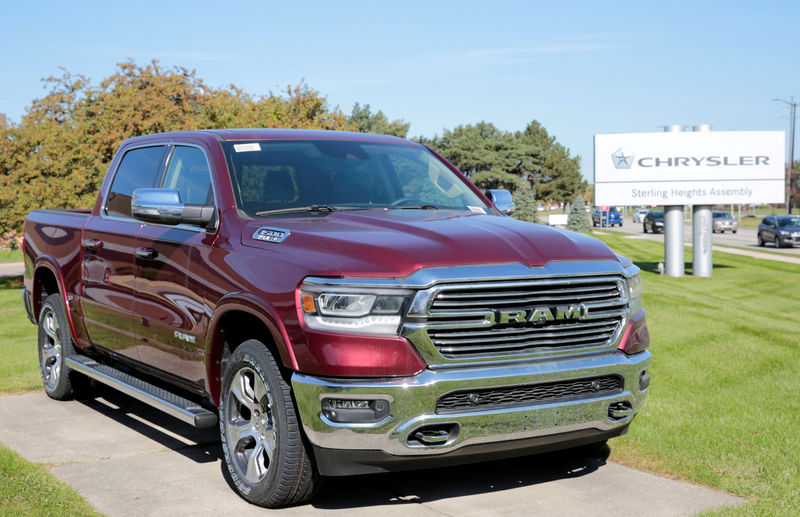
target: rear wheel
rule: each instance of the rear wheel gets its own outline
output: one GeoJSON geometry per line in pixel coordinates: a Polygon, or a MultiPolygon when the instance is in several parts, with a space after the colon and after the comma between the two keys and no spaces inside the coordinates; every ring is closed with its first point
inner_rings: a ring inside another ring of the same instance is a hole
{"type": "Polygon", "coordinates": [[[38,352],[41,375],[46,393],[50,397],[57,400],[70,400],[73,396],[73,389],[71,375],[74,375],[64,361],[65,357],[74,355],[74,350],[68,325],[61,302],[60,295],[56,293],[48,296],[43,303],[39,316],[38,343],[38,352]]]}
{"type": "Polygon", "coordinates": [[[272,355],[264,344],[257,340],[248,340],[238,347],[231,356],[224,375],[220,400],[220,429],[224,458],[232,481],[240,495],[249,502],[266,507],[276,507],[299,503],[311,499],[319,482],[314,463],[304,442],[289,385],[285,381],[272,355]]]}

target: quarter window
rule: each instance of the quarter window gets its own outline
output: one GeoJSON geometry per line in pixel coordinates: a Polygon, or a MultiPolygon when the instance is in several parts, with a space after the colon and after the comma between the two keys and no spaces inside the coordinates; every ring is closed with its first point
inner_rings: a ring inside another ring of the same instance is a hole
{"type": "Polygon", "coordinates": [[[158,177],[162,170],[166,149],[165,145],[133,149],[125,153],[117,170],[108,195],[105,210],[107,215],[118,217],[131,217],[131,199],[133,191],[139,188],[147,188],[155,186],[158,177]]]}

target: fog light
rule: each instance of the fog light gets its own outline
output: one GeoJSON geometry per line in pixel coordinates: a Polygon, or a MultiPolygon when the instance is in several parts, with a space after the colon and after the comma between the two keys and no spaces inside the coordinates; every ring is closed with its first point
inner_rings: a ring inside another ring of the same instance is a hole
{"type": "Polygon", "coordinates": [[[381,399],[337,399],[327,398],[322,400],[322,413],[328,420],[339,423],[373,423],[384,419],[389,415],[390,405],[389,401],[381,399]]]}

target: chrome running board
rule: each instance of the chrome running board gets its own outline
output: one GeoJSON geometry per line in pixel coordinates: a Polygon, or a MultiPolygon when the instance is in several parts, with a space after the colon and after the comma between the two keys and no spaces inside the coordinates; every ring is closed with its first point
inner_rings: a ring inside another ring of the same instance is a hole
{"type": "Polygon", "coordinates": [[[208,428],[217,424],[217,415],[193,402],[107,365],[103,365],[85,356],[78,355],[65,358],[66,366],[128,395],[187,423],[199,428],[208,428]]]}

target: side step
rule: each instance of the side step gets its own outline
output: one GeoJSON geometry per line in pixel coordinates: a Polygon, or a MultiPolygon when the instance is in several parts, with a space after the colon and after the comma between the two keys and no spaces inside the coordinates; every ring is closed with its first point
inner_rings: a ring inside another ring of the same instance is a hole
{"type": "Polygon", "coordinates": [[[76,355],[72,357],[66,357],[65,362],[68,367],[156,408],[198,428],[208,428],[217,424],[217,415],[191,401],[106,365],[101,364],[85,356],[76,355]]]}

